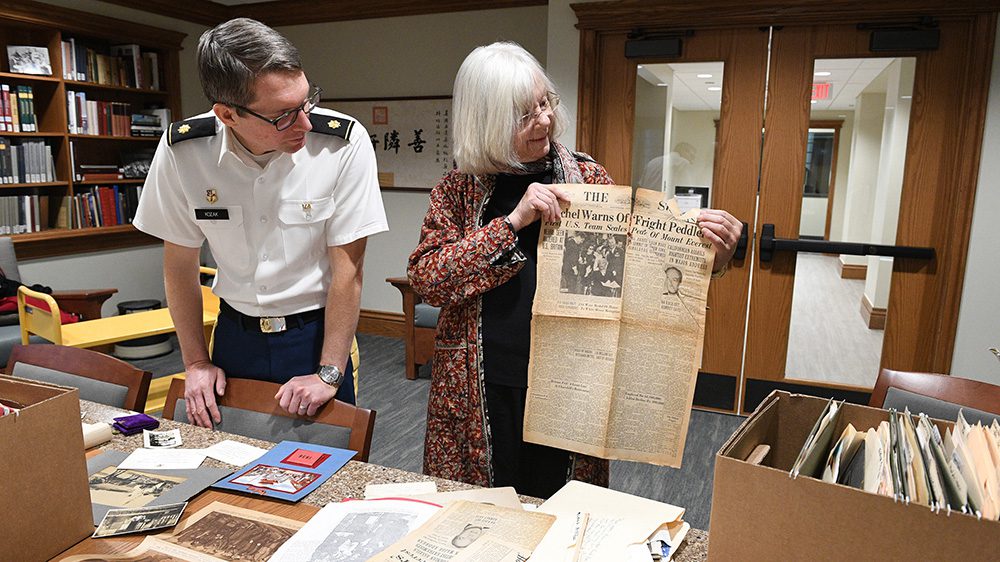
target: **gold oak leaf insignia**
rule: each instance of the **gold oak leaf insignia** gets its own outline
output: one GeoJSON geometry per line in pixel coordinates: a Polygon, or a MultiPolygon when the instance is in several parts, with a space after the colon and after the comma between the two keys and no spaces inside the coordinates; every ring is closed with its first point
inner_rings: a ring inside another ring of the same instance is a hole
{"type": "Polygon", "coordinates": [[[341,125],[341,123],[337,120],[332,120],[328,122],[328,126],[332,129],[338,129],[341,125]]]}
{"type": "Polygon", "coordinates": [[[188,124],[184,124],[180,126],[179,126],[177,130],[179,134],[186,134],[191,128],[188,124]]]}

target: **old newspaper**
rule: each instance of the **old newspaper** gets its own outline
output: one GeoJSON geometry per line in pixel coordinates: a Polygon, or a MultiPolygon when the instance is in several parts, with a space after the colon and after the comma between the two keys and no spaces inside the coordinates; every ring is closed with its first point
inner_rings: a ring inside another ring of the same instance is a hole
{"type": "Polygon", "coordinates": [[[696,224],[698,209],[682,214],[676,204],[663,193],[639,188],[633,200],[631,187],[594,185],[561,185],[572,195],[569,207],[564,207],[559,223],[544,223],[538,249],[538,277],[533,311],[524,440],[599,457],[680,467],[697,373],[701,361],[707,293],[715,252],[696,224]]]}
{"type": "Polygon", "coordinates": [[[480,503],[461,500],[449,505],[435,514],[424,524],[384,551],[371,558],[367,562],[467,562],[488,560],[498,562],[523,562],[528,558],[556,519],[553,515],[512,509],[480,503]]]}

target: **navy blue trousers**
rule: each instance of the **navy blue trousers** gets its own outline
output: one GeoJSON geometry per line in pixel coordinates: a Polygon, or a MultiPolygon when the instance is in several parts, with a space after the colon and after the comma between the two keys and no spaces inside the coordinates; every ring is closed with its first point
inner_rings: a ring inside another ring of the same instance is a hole
{"type": "MultiPolygon", "coordinates": [[[[324,336],[324,322],[322,318],[308,323],[290,322],[286,331],[277,333],[263,333],[245,329],[236,321],[226,316],[219,315],[214,334],[213,363],[224,371],[228,377],[263,380],[282,384],[296,376],[313,374],[318,371],[324,336]]],[[[335,399],[355,405],[353,365],[349,356],[343,384],[339,387],[335,399]]]]}

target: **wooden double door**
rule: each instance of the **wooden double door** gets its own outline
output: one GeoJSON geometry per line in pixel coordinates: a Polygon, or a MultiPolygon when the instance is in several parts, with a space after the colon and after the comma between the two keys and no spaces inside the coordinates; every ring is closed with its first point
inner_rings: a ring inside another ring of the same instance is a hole
{"type": "Polygon", "coordinates": [[[839,2],[779,2],[727,12],[705,2],[682,2],[640,9],[630,2],[575,5],[581,31],[581,73],[577,146],[605,165],[617,183],[701,195],[703,204],[727,210],[745,223],[745,253],[710,290],[703,362],[695,398],[696,406],[747,412],[775,387],[866,400],[880,368],[948,373],[952,358],[979,162],[997,7],[974,2],[926,3],[905,9],[894,1],[872,8],[837,9],[839,2]],[[855,244],[817,247],[802,234],[811,215],[827,217],[825,239],[855,244]],[[836,123],[839,152],[823,167],[818,122],[836,123]],[[801,239],[807,239],[800,252],[786,251],[801,239]]]}

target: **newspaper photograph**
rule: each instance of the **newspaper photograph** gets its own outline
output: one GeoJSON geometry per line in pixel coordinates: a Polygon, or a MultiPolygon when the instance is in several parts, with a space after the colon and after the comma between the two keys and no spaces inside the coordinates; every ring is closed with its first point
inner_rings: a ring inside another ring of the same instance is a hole
{"type": "Polygon", "coordinates": [[[441,507],[427,502],[403,499],[371,499],[329,503],[317,513],[289,540],[285,542],[271,558],[269,562],[362,562],[383,551],[426,522],[441,507]]]}
{"type": "Polygon", "coordinates": [[[528,389],[524,425],[524,440],[603,458],[644,462],[673,467],[680,466],[703,344],[707,295],[715,252],[697,225],[698,208],[684,212],[662,192],[638,189],[633,204],[631,187],[594,185],[562,185],[571,195],[569,206],[565,206],[558,223],[545,222],[538,250],[538,280],[533,310],[528,389]]]}
{"type": "Polygon", "coordinates": [[[471,561],[522,562],[528,559],[535,547],[542,539],[555,520],[555,516],[546,514],[505,508],[486,504],[466,501],[458,501],[439,511],[420,527],[383,552],[369,559],[369,562],[459,562],[471,561]]]}

